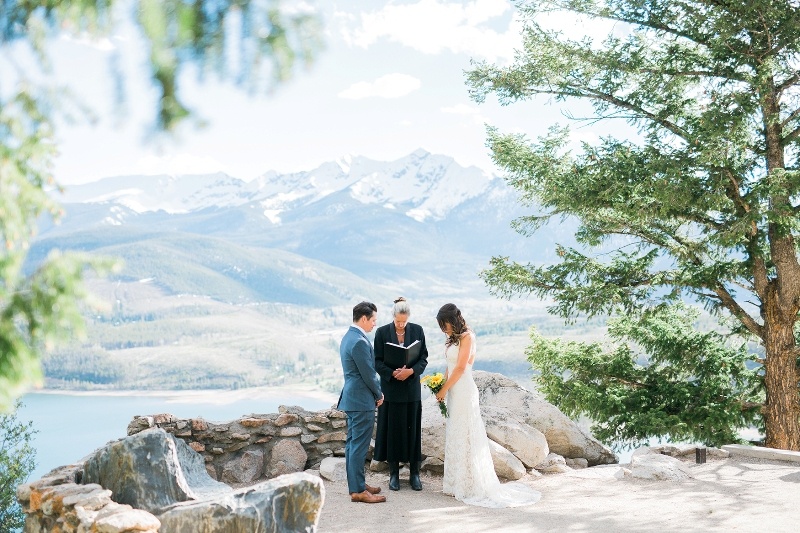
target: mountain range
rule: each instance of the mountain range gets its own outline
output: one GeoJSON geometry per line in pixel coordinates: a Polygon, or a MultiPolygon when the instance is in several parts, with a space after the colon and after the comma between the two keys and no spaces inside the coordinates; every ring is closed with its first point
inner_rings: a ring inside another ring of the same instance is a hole
{"type": "Polygon", "coordinates": [[[337,393],[341,383],[337,344],[350,320],[353,303],[367,299],[378,304],[381,324],[388,320],[391,301],[400,294],[412,299],[413,318],[438,342],[435,312],[444,302],[457,302],[481,337],[481,368],[529,378],[529,366],[523,355],[531,323],[547,331],[559,330],[558,319],[546,315],[543,302],[505,302],[492,297],[477,274],[497,255],[533,262],[554,261],[556,242],[570,243],[575,227],[559,223],[527,239],[510,228],[514,218],[530,213],[501,177],[457,164],[452,158],[419,150],[389,163],[356,156],[327,163],[309,171],[286,174],[268,172],[250,182],[220,173],[197,175],[120,176],[68,187],[58,198],[66,212],[58,225],[44,219],[28,257],[30,269],[55,248],[121,258],[124,268],[108,280],[89,279],[91,292],[107,307],[87,316],[88,338],[61,348],[44,362],[49,387],[142,389],[223,388],[304,383],[337,393]]]}
{"type": "Polygon", "coordinates": [[[36,244],[34,258],[54,247],[83,250],[123,257],[129,278],[152,278],[174,292],[193,290],[189,279],[174,272],[190,273],[213,296],[220,292],[244,300],[262,300],[292,303],[330,303],[331,299],[352,297],[353,290],[331,290],[330,283],[346,288],[359,285],[360,280],[414,294],[436,287],[451,289],[455,284],[476,281],[478,273],[494,254],[532,262],[553,260],[557,238],[570,235],[557,229],[526,239],[512,230],[509,223],[525,212],[504,180],[474,167],[462,167],[449,157],[418,150],[396,161],[380,162],[359,156],[323,164],[313,170],[288,174],[271,171],[249,182],[223,174],[167,176],[120,176],[66,188],[61,200],[67,214],[59,225],[45,225],[36,244]],[[206,278],[213,273],[241,287],[236,291],[206,278]],[[197,263],[189,269],[186,260],[197,263]],[[215,285],[227,288],[217,292],[215,285]]]}

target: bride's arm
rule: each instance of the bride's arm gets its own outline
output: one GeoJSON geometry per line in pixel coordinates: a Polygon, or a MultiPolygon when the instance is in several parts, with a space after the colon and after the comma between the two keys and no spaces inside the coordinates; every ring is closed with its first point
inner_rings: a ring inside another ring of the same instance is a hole
{"type": "Polygon", "coordinates": [[[459,350],[457,362],[452,373],[448,377],[447,374],[445,383],[438,393],[436,394],[437,400],[443,400],[448,390],[458,381],[465,371],[470,355],[472,339],[469,334],[464,334],[461,338],[459,345],[459,350]]]}

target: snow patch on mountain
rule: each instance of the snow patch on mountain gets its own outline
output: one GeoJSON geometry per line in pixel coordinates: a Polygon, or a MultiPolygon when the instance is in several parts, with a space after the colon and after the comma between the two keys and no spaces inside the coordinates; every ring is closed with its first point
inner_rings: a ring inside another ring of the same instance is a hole
{"type": "Polygon", "coordinates": [[[486,193],[497,179],[475,167],[461,167],[450,157],[432,154],[421,149],[392,162],[375,161],[362,156],[348,156],[321,165],[314,170],[285,174],[269,171],[248,183],[220,172],[208,175],[156,176],[123,176],[104,179],[94,183],[69,187],[61,200],[65,203],[107,203],[120,205],[138,213],[150,211],[164,211],[171,214],[187,213],[209,208],[219,208],[254,205],[274,224],[280,224],[282,214],[299,207],[310,205],[330,195],[344,191],[360,203],[381,205],[387,209],[398,210],[418,221],[443,219],[454,208],[466,201],[486,193]]]}

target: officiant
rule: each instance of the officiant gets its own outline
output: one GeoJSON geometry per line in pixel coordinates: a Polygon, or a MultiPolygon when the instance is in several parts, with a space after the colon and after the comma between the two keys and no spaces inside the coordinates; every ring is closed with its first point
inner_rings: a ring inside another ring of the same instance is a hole
{"type": "Polygon", "coordinates": [[[381,386],[385,401],[378,409],[377,428],[373,459],[377,461],[387,461],[390,469],[389,488],[394,491],[399,490],[399,463],[408,463],[410,473],[409,481],[413,490],[421,491],[422,487],[419,473],[421,458],[421,425],[422,411],[420,379],[427,365],[428,353],[423,329],[420,325],[408,322],[412,311],[405,298],[401,297],[394,301],[392,311],[393,321],[376,329],[374,340],[375,367],[380,377],[381,386]],[[386,342],[410,347],[416,340],[421,344],[418,360],[409,362],[408,366],[395,367],[385,362],[386,342]]]}

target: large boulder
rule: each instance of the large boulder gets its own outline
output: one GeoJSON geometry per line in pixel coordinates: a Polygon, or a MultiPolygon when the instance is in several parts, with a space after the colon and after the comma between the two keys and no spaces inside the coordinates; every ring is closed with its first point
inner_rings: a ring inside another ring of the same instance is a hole
{"type": "Polygon", "coordinates": [[[631,474],[634,478],[665,481],[685,481],[694,477],[687,466],[679,459],[658,453],[643,453],[641,454],[632,456],[629,467],[631,474]]]}
{"type": "Polygon", "coordinates": [[[500,477],[511,480],[517,480],[526,475],[527,471],[524,465],[515,455],[499,444],[490,439],[489,446],[495,472],[500,477]]]}
{"type": "Polygon", "coordinates": [[[157,516],[161,523],[161,533],[191,532],[196,533],[285,533],[316,530],[325,495],[323,482],[319,477],[304,473],[293,473],[251,486],[214,499],[180,503],[174,505],[157,516]]]}
{"type": "Polygon", "coordinates": [[[555,407],[532,392],[525,389],[512,380],[500,374],[476,371],[473,373],[480,395],[480,405],[486,407],[500,407],[508,409],[516,419],[524,422],[544,434],[550,451],[566,458],[586,458],[589,465],[608,464],[618,463],[618,459],[612,450],[595,439],[555,407]]]}
{"type": "Polygon", "coordinates": [[[488,437],[509,451],[515,456],[528,468],[532,468],[544,460],[549,452],[548,444],[544,436],[541,432],[516,418],[510,409],[491,406],[482,406],[481,413],[488,437]]]}
{"type": "Polygon", "coordinates": [[[111,491],[115,502],[129,505],[135,508],[155,512],[174,503],[198,499],[231,491],[230,487],[214,480],[207,473],[203,459],[184,442],[158,428],[153,428],[110,443],[91,454],[85,461],[82,483],[87,484],[95,483],[111,491]]]}
{"type": "Polygon", "coordinates": [[[438,404],[432,394],[427,396],[422,403],[421,442],[423,455],[429,458],[434,458],[443,463],[445,456],[445,445],[446,419],[441,415],[438,404]]]}

